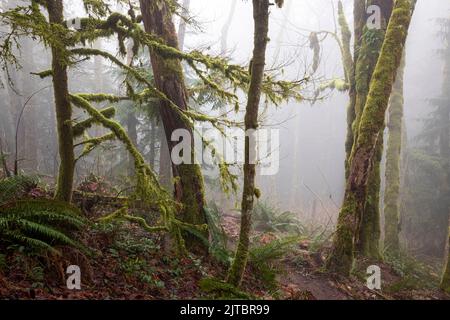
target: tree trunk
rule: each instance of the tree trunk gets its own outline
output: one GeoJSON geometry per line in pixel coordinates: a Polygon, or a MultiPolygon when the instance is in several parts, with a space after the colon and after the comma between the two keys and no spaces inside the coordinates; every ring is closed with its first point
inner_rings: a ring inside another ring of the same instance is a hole
{"type": "MultiPolygon", "coordinates": [[[[439,141],[440,154],[442,161],[443,172],[447,173],[443,178],[442,186],[440,189],[440,198],[442,199],[443,211],[448,213],[447,218],[449,222],[449,232],[448,241],[446,245],[446,254],[444,257],[446,262],[446,266],[444,272],[441,283],[441,288],[450,294],[450,217],[450,92],[450,59],[447,55],[444,73],[444,77],[443,94],[447,101],[441,107],[440,117],[441,119],[441,127],[439,141]]],[[[447,52],[450,52],[450,45],[448,42],[447,52]]]]}
{"type": "Polygon", "coordinates": [[[172,182],[172,174],[170,154],[164,128],[161,124],[159,128],[160,143],[159,152],[160,150],[159,157],[159,178],[160,182],[166,189],[170,191],[174,191],[172,182]]]}
{"type": "MultiPolygon", "coordinates": [[[[254,46],[253,57],[251,67],[251,77],[245,116],[245,128],[247,134],[252,130],[256,130],[258,126],[258,112],[261,95],[261,88],[264,74],[266,47],[267,49],[269,22],[269,0],[253,0],[254,34],[254,46]]],[[[255,174],[256,166],[251,158],[251,150],[256,146],[251,146],[250,143],[256,143],[247,137],[245,143],[244,183],[241,207],[241,224],[239,240],[236,254],[228,275],[228,282],[235,286],[239,286],[242,280],[247,261],[250,242],[251,216],[253,209],[255,193],[255,174]]]]}
{"type": "Polygon", "coordinates": [[[374,157],[381,130],[383,130],[385,114],[398,68],[400,65],[413,11],[413,3],[409,0],[397,0],[387,30],[386,35],[372,79],[368,96],[361,119],[358,132],[357,141],[353,149],[343,205],[339,214],[337,228],[334,239],[331,253],[327,261],[327,267],[331,270],[345,274],[349,274],[352,268],[355,246],[354,240],[358,237],[358,229],[365,206],[367,193],[367,185],[371,170],[371,164],[374,157]]]}
{"type": "MultiPolygon", "coordinates": [[[[391,16],[393,7],[393,0],[372,0],[367,2],[367,8],[373,4],[381,8],[381,29],[370,29],[366,26],[363,30],[361,46],[360,45],[358,60],[356,63],[355,86],[356,91],[355,106],[355,113],[356,117],[353,126],[354,144],[358,137],[358,130],[363,112],[366,103],[372,76],[380,54],[389,20],[391,16]]],[[[365,207],[362,215],[359,220],[359,233],[356,239],[356,249],[358,254],[375,259],[379,259],[380,222],[379,200],[381,180],[380,173],[380,167],[383,151],[383,139],[379,138],[371,165],[372,171],[369,176],[365,207]]],[[[378,136],[383,137],[384,124],[378,136]]]]}
{"type": "Polygon", "coordinates": [[[154,118],[151,119],[150,146],[149,154],[148,158],[149,164],[153,169],[155,167],[156,147],[157,128],[156,119],[154,118]]]}
{"type": "MultiPolygon", "coordinates": [[[[23,152],[21,152],[24,158],[23,167],[28,169],[32,172],[36,172],[38,165],[38,145],[37,122],[37,114],[36,105],[34,105],[32,99],[24,111],[22,122],[23,122],[23,133],[24,139],[22,149],[23,147],[23,152]]],[[[36,88],[34,83],[30,77],[30,72],[32,72],[34,66],[33,47],[33,43],[31,39],[25,38],[22,42],[23,61],[24,60],[22,73],[23,89],[23,94],[27,97],[31,96],[34,92],[36,88]]]]}
{"type": "MultiPolygon", "coordinates": [[[[67,66],[60,48],[52,47],[52,59],[53,81],[57,125],[59,149],[60,162],[57,186],[55,198],[59,200],[70,202],[72,197],[74,170],[75,165],[74,158],[73,133],[71,120],[72,112],[69,96],[67,70],[67,66]]],[[[64,20],[63,15],[63,0],[48,0],[47,5],[50,23],[62,24],[64,20]]]]}
{"type": "Polygon", "coordinates": [[[400,198],[400,161],[402,149],[403,133],[403,109],[404,105],[403,90],[403,82],[405,63],[405,56],[403,56],[403,60],[398,72],[397,77],[390,100],[388,123],[389,136],[387,144],[385,177],[386,181],[386,187],[384,201],[384,213],[385,217],[384,232],[385,230],[384,245],[385,251],[389,253],[396,254],[400,248],[399,237],[400,198]]]}
{"type": "MultiPolygon", "coordinates": [[[[138,122],[136,117],[134,113],[134,109],[128,110],[128,111],[126,123],[127,131],[128,136],[132,142],[134,146],[138,146],[138,141],[137,128],[138,122]]],[[[133,176],[135,175],[135,169],[134,158],[130,155],[128,155],[128,175],[132,177],[133,176]]]]}
{"type": "MultiPolygon", "coordinates": [[[[162,101],[160,107],[160,113],[170,153],[177,142],[171,142],[171,134],[178,129],[184,129],[190,133],[191,141],[191,154],[192,164],[183,164],[177,165],[172,162],[172,171],[175,179],[174,190],[176,200],[183,204],[181,219],[185,222],[199,225],[207,223],[204,210],[205,203],[203,179],[199,165],[194,163],[194,137],[192,128],[182,120],[180,116],[170,108],[166,102],[162,101]]],[[[161,91],[182,110],[188,110],[188,99],[184,81],[183,69],[180,60],[161,56],[150,49],[151,62],[157,88],[161,91]]],[[[166,1],[158,0],[140,0],[141,10],[146,31],[161,38],[167,45],[178,49],[178,40],[172,18],[172,12],[166,1]]],[[[199,238],[187,235],[187,245],[193,249],[195,247],[204,249],[204,245],[199,238]]],[[[207,231],[203,236],[207,237],[207,231]]]]}

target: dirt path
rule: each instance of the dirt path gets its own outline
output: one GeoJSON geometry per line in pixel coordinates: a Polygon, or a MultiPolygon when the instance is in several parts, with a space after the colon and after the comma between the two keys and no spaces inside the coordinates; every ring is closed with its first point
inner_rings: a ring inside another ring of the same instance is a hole
{"type": "Polygon", "coordinates": [[[295,269],[288,267],[285,273],[279,277],[279,281],[280,285],[286,288],[293,298],[298,298],[299,293],[303,298],[319,300],[348,300],[350,297],[337,288],[334,282],[320,275],[303,274],[295,269]]]}

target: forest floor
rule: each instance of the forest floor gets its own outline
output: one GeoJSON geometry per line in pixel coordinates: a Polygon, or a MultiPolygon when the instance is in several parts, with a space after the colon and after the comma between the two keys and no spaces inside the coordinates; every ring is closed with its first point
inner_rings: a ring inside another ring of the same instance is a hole
{"type": "MultiPolygon", "coordinates": [[[[97,224],[79,233],[79,237],[84,244],[93,250],[88,255],[72,248],[63,248],[60,256],[51,255],[41,256],[28,255],[21,247],[6,248],[0,266],[0,299],[202,299],[211,297],[200,284],[202,279],[209,278],[222,279],[226,273],[227,267],[211,257],[202,258],[192,255],[188,257],[178,257],[169,249],[170,243],[164,235],[148,234],[138,226],[127,223],[97,224]],[[82,279],[81,290],[69,290],[66,286],[66,268],[70,265],[80,265],[82,279]]],[[[433,271],[415,263],[394,265],[384,263],[378,264],[382,271],[382,290],[369,290],[365,283],[365,272],[356,272],[349,278],[340,277],[325,272],[323,268],[324,257],[327,251],[326,243],[317,248],[312,240],[304,239],[293,246],[281,257],[270,263],[275,275],[274,282],[270,286],[259,271],[250,263],[241,289],[252,297],[260,299],[320,300],[375,299],[450,299],[450,296],[437,289],[438,275],[433,271]]],[[[226,232],[232,244],[236,242],[239,230],[239,215],[227,214],[222,219],[223,228],[226,232]]],[[[100,217],[111,212],[114,208],[103,204],[84,210],[90,220],[94,222],[100,217]]],[[[277,237],[273,233],[258,234],[258,242],[267,243],[277,237]]],[[[361,266],[366,266],[370,262],[361,262],[361,266]]]]}

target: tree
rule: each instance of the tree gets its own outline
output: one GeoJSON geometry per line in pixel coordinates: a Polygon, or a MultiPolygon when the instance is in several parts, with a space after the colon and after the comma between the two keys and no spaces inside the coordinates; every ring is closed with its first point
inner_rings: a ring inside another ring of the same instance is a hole
{"type": "MultiPolygon", "coordinates": [[[[67,69],[67,58],[62,51],[66,48],[62,49],[54,44],[51,48],[52,54],[52,67],[53,83],[57,124],[58,139],[60,162],[57,186],[55,197],[56,199],[70,202],[72,198],[73,180],[75,167],[74,140],[72,124],[72,109],[69,97],[67,69]]],[[[64,21],[63,12],[63,0],[46,0],[46,6],[48,11],[50,23],[61,27],[64,21]]],[[[55,36],[60,38],[62,44],[64,37],[64,28],[58,28],[59,32],[55,36]]]]}
{"type": "MultiPolygon", "coordinates": [[[[358,130],[363,112],[366,103],[371,81],[377,61],[379,57],[389,20],[391,16],[393,5],[393,1],[377,0],[372,0],[367,2],[366,10],[373,5],[381,9],[381,28],[370,28],[366,25],[363,29],[361,44],[359,48],[358,60],[355,67],[356,89],[355,113],[356,117],[353,126],[354,146],[358,138],[358,130]]],[[[367,184],[367,192],[364,209],[360,222],[359,233],[356,239],[356,249],[358,254],[372,258],[379,259],[380,222],[380,217],[379,202],[381,178],[380,171],[380,166],[383,150],[383,138],[384,124],[380,130],[379,137],[372,162],[370,175],[367,184]]]]}
{"type": "MultiPolygon", "coordinates": [[[[251,66],[251,78],[245,116],[245,128],[247,135],[257,129],[258,125],[258,113],[261,94],[261,88],[263,80],[265,63],[266,57],[265,57],[268,40],[269,20],[269,0],[253,0],[254,36],[254,45],[253,56],[251,66]]],[[[245,146],[244,181],[241,206],[241,222],[239,240],[235,256],[228,275],[228,283],[238,287],[242,280],[246,267],[250,242],[251,216],[256,193],[255,178],[256,165],[251,160],[250,149],[255,146],[249,145],[255,141],[250,137],[246,137],[245,146]]]]}
{"type": "MultiPolygon", "coordinates": [[[[183,204],[182,220],[191,224],[201,225],[206,223],[204,208],[205,204],[203,178],[198,164],[172,164],[172,171],[174,179],[174,187],[175,199],[183,204]]],[[[162,92],[181,110],[188,110],[188,98],[185,86],[183,68],[179,59],[164,56],[150,48],[151,61],[156,87],[162,92]]],[[[172,19],[172,10],[170,5],[167,1],[157,0],[152,1],[146,0],[140,0],[141,11],[146,32],[150,33],[159,37],[169,46],[178,49],[178,39],[172,19]]],[[[190,144],[194,145],[193,129],[177,113],[172,110],[167,101],[161,101],[160,112],[170,153],[176,144],[171,139],[172,133],[178,129],[183,129],[190,133],[190,144]]],[[[198,238],[191,237],[191,243],[201,247],[202,243],[198,238]]],[[[194,159],[194,148],[191,148],[191,159],[194,159]]],[[[206,231],[203,236],[208,236],[206,231]]]]}
{"type": "Polygon", "coordinates": [[[350,159],[349,174],[347,180],[344,201],[338,218],[337,229],[334,237],[332,250],[327,261],[327,268],[345,274],[349,274],[353,263],[356,240],[359,236],[359,228],[363,214],[366,201],[368,181],[371,171],[371,165],[376,153],[376,149],[381,131],[384,125],[384,119],[390,96],[398,68],[400,64],[414,7],[413,2],[409,0],[396,0],[381,51],[370,83],[368,95],[361,117],[356,141],[352,151],[350,159]]]}
{"type": "Polygon", "coordinates": [[[438,129],[439,149],[440,161],[443,174],[441,185],[439,189],[439,197],[442,199],[441,210],[447,218],[449,225],[445,256],[445,267],[441,283],[441,288],[450,294],[450,20],[445,20],[441,22],[443,27],[442,36],[445,44],[445,48],[441,53],[444,60],[444,79],[442,91],[442,97],[433,102],[437,108],[436,114],[438,121],[437,125],[432,127],[438,129]]]}
{"type": "Polygon", "coordinates": [[[399,230],[400,226],[399,222],[400,212],[400,161],[402,148],[403,134],[403,108],[404,104],[403,91],[403,81],[405,65],[405,55],[400,66],[390,99],[390,101],[387,127],[389,131],[386,154],[386,163],[385,176],[386,182],[384,202],[384,209],[385,221],[384,228],[385,232],[384,243],[384,247],[387,252],[394,254],[398,253],[400,247],[399,238],[399,230]]]}

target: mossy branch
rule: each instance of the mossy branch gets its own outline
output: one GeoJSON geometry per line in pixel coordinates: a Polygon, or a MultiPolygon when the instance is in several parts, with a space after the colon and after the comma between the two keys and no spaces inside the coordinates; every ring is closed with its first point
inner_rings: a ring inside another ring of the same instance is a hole
{"type": "MultiPolygon", "coordinates": [[[[95,124],[98,123],[95,118],[91,117],[78,123],[73,126],[73,134],[75,138],[80,136],[84,134],[85,131],[90,128],[95,124]]],[[[115,116],[116,111],[114,107],[109,107],[99,111],[103,116],[107,118],[111,118],[115,116]]]]}

